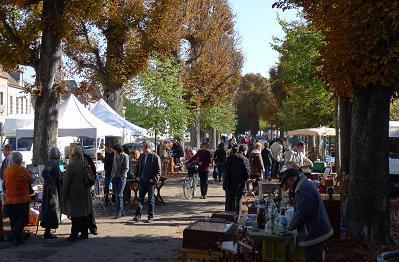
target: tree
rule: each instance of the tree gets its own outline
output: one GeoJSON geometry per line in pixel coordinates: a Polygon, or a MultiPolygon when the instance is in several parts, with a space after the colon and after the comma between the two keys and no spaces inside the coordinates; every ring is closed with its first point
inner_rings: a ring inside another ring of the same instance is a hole
{"type": "Polygon", "coordinates": [[[273,81],[280,81],[287,89],[281,104],[278,118],[282,126],[285,130],[290,130],[303,128],[316,127],[321,125],[326,126],[334,126],[334,115],[335,105],[331,94],[325,90],[326,86],[316,75],[323,69],[316,64],[320,56],[319,50],[325,43],[322,35],[309,24],[302,20],[289,23],[279,19],[279,22],[285,34],[284,39],[274,38],[272,47],[280,53],[280,60],[279,64],[280,70],[280,75],[273,81]]]}
{"type": "Polygon", "coordinates": [[[259,74],[246,74],[241,81],[240,88],[237,95],[237,103],[238,117],[237,132],[244,133],[251,130],[251,134],[254,135],[260,130],[259,122],[260,120],[271,121],[276,113],[277,109],[275,98],[271,92],[271,88],[266,79],[259,74]]]}
{"type": "Polygon", "coordinates": [[[76,73],[82,75],[93,88],[101,87],[104,98],[110,106],[120,114],[123,114],[123,86],[139,74],[147,69],[151,53],[155,52],[161,54],[169,55],[179,49],[181,25],[181,1],[177,0],[136,1],[132,0],[99,0],[102,7],[97,16],[90,19],[83,17],[70,22],[76,26],[65,44],[65,52],[71,60],[70,66],[74,69],[76,73]]]}
{"type": "Polygon", "coordinates": [[[217,104],[227,95],[234,94],[238,86],[241,75],[241,71],[243,60],[240,49],[238,47],[238,39],[234,31],[234,24],[232,11],[227,0],[193,0],[191,1],[186,1],[185,17],[183,29],[183,37],[186,41],[186,51],[183,57],[185,65],[183,69],[182,80],[187,90],[187,94],[186,99],[191,102],[190,106],[194,116],[194,124],[190,129],[192,146],[199,147],[200,138],[199,136],[201,108],[211,107],[217,104]]]}
{"type": "Polygon", "coordinates": [[[1,51],[0,62],[6,70],[11,70],[20,64],[33,67],[36,72],[35,84],[33,89],[27,90],[33,93],[35,101],[34,145],[33,152],[33,164],[46,164],[50,148],[57,145],[58,111],[59,95],[62,90],[61,79],[61,41],[70,31],[73,27],[67,21],[76,19],[89,18],[97,10],[97,2],[93,0],[74,1],[56,0],[23,0],[13,1],[5,0],[0,5],[0,53],[1,51]]]}
{"type": "Polygon", "coordinates": [[[190,114],[185,100],[181,99],[184,94],[184,89],[180,81],[180,71],[181,65],[176,63],[174,59],[170,58],[166,58],[154,57],[151,61],[151,65],[148,72],[139,76],[134,99],[125,101],[126,109],[126,116],[129,121],[136,123],[144,127],[155,131],[155,141],[158,133],[169,133],[172,135],[183,137],[188,124],[190,114]]]}
{"type": "Polygon", "coordinates": [[[399,87],[399,68],[396,63],[399,51],[399,29],[397,21],[399,17],[399,3],[395,1],[368,1],[346,0],[334,1],[334,5],[327,1],[293,0],[281,0],[273,5],[278,7],[289,8],[293,5],[302,7],[307,17],[325,37],[327,45],[321,49],[323,69],[322,73],[329,89],[336,95],[353,99],[351,114],[350,167],[351,180],[349,198],[349,236],[357,240],[366,240],[376,244],[388,244],[392,243],[390,235],[388,156],[389,105],[392,93],[397,92],[399,87]],[[373,159],[372,165],[369,159],[373,159]]]}
{"type": "Polygon", "coordinates": [[[237,114],[235,106],[231,100],[225,100],[222,104],[203,109],[201,113],[201,118],[204,129],[211,127],[215,128],[218,133],[233,133],[235,130],[237,122],[237,114]]]}

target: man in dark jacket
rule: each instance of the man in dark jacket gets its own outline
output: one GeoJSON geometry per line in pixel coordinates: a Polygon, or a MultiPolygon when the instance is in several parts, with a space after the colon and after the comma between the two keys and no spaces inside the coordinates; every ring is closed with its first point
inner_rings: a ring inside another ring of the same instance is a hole
{"type": "Polygon", "coordinates": [[[223,189],[225,190],[226,196],[225,210],[238,212],[238,215],[241,216],[242,206],[241,208],[242,203],[241,199],[245,188],[246,182],[249,177],[250,173],[250,167],[248,159],[242,154],[238,152],[238,147],[233,147],[229,156],[227,159],[225,167],[225,177],[223,183],[223,189]]]}
{"type": "MultiPolygon", "coordinates": [[[[109,201],[109,189],[111,178],[113,162],[114,155],[112,152],[111,146],[108,143],[105,147],[105,156],[103,160],[104,164],[105,178],[104,182],[104,186],[105,202],[108,203],[109,201]]],[[[114,201],[114,196],[113,199],[114,201]]]]}
{"type": "MultiPolygon", "coordinates": [[[[90,233],[94,235],[98,235],[98,231],[94,215],[94,210],[92,210],[92,212],[88,214],[87,218],[88,220],[88,226],[90,233]]],[[[89,165],[93,174],[97,174],[96,167],[92,159],[89,155],[85,154],[84,153],[85,162],[86,160],[89,165]]]]}
{"type": "Polygon", "coordinates": [[[161,162],[160,157],[153,152],[152,151],[148,142],[143,142],[143,154],[139,157],[137,166],[135,174],[136,174],[136,178],[139,182],[139,196],[138,203],[134,219],[133,220],[137,223],[141,218],[141,214],[144,203],[145,196],[148,192],[148,223],[153,222],[155,201],[154,193],[156,185],[160,177],[162,171],[161,168],[161,162]]]}
{"type": "Polygon", "coordinates": [[[268,179],[269,181],[271,180],[272,164],[272,156],[271,151],[269,147],[269,143],[265,141],[264,148],[261,152],[263,162],[265,170],[264,177],[264,179],[268,179]]]}
{"type": "Polygon", "coordinates": [[[309,181],[303,174],[296,170],[292,169],[289,169],[282,173],[282,183],[285,184],[294,195],[294,214],[287,228],[289,231],[297,229],[299,241],[299,246],[305,247],[305,251],[306,261],[313,262],[317,262],[322,261],[323,250],[325,241],[333,235],[333,230],[327,213],[324,206],[323,202],[317,189],[313,182],[309,181]]]}

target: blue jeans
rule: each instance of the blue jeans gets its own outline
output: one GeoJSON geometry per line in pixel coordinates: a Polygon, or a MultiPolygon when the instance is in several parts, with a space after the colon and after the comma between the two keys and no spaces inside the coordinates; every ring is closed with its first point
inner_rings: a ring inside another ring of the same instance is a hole
{"type": "Polygon", "coordinates": [[[223,171],[224,167],[223,163],[216,163],[217,172],[219,181],[222,181],[222,177],[224,180],[224,175],[223,171]]]}
{"type": "Polygon", "coordinates": [[[272,171],[272,167],[270,166],[265,166],[264,179],[271,179],[272,175],[271,177],[272,171]]]}
{"type": "Polygon", "coordinates": [[[141,182],[139,186],[139,195],[137,207],[136,211],[135,216],[141,217],[142,210],[144,205],[145,196],[148,192],[148,218],[152,218],[154,217],[155,199],[155,194],[154,196],[155,190],[155,184],[149,183],[141,182]]]}
{"type": "Polygon", "coordinates": [[[122,178],[114,178],[112,179],[113,191],[116,197],[116,215],[119,216],[124,215],[123,198],[123,194],[126,183],[126,178],[124,177],[120,177],[122,178]]]}

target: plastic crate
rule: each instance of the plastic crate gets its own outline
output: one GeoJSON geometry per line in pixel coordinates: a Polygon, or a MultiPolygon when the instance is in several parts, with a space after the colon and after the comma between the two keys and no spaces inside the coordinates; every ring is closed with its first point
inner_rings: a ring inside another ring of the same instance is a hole
{"type": "Polygon", "coordinates": [[[287,256],[286,247],[283,243],[264,241],[263,240],[262,247],[262,261],[271,262],[283,262],[287,260],[287,256]]]}

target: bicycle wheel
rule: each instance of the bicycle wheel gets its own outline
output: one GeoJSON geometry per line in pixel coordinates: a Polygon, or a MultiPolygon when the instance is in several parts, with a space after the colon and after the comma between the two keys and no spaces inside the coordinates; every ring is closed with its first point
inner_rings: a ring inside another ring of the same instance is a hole
{"type": "Polygon", "coordinates": [[[183,187],[183,192],[186,199],[190,199],[194,196],[195,190],[195,186],[193,176],[187,175],[184,180],[183,187]]]}

